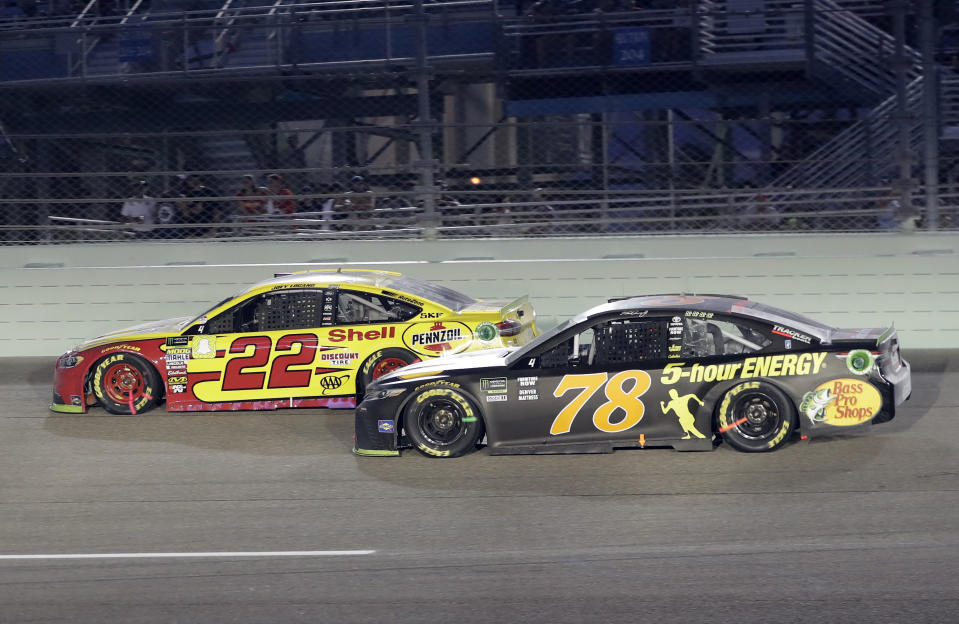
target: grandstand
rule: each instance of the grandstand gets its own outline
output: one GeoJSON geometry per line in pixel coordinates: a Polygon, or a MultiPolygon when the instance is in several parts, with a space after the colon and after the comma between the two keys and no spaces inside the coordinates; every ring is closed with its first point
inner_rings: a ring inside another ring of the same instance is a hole
{"type": "Polygon", "coordinates": [[[184,177],[195,172],[208,190],[210,222],[189,229],[210,237],[277,238],[581,235],[707,231],[955,229],[957,225],[956,151],[959,134],[959,74],[953,72],[956,13],[953,3],[887,3],[880,0],[541,0],[536,2],[335,0],[308,3],[264,0],[90,0],[83,4],[5,0],[0,17],[0,239],[9,243],[173,237],[185,231],[184,177]],[[121,215],[131,184],[144,181],[158,209],[150,228],[133,228],[121,215]],[[243,175],[253,175],[264,194],[264,214],[239,214],[236,195],[243,175]],[[279,173],[296,203],[294,212],[280,211],[265,185],[270,172],[279,173]],[[348,190],[354,176],[368,185],[362,192],[348,190]]]}

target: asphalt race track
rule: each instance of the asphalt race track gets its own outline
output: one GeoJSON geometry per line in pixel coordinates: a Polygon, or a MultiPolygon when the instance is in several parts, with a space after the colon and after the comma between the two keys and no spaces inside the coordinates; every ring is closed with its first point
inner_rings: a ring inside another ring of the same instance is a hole
{"type": "Polygon", "coordinates": [[[959,352],[904,353],[913,363],[913,396],[894,421],[861,434],[797,443],[772,454],[746,455],[722,447],[711,453],[640,450],[593,456],[488,457],[483,451],[458,460],[431,460],[410,451],[400,458],[358,458],[351,455],[352,412],[319,410],[174,415],[159,411],[136,417],[114,417],[97,408],[89,415],[58,415],[47,411],[54,363],[49,357],[0,361],[0,622],[276,622],[750,622],[959,622],[959,352]],[[51,558],[66,555],[130,555],[99,558],[51,558]]]}

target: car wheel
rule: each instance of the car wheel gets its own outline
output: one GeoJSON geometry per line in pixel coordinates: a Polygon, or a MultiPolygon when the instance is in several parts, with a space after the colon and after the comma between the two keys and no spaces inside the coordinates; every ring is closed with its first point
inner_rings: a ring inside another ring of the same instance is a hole
{"type": "Polygon", "coordinates": [[[359,383],[357,390],[358,398],[362,399],[366,387],[374,380],[388,373],[420,360],[413,354],[400,348],[388,348],[377,351],[366,360],[360,370],[359,383]]]}
{"type": "Polygon", "coordinates": [[[482,419],[472,400],[455,385],[439,382],[421,387],[411,399],[406,410],[404,424],[406,433],[416,447],[426,455],[437,457],[455,457],[473,450],[484,434],[484,427],[482,419]]]}
{"type": "Polygon", "coordinates": [[[137,414],[150,410],[158,404],[161,390],[161,381],[159,375],[151,364],[139,356],[127,353],[118,353],[109,356],[98,362],[94,369],[93,386],[96,397],[105,410],[113,414],[126,415],[137,414]]]}
{"type": "Polygon", "coordinates": [[[762,452],[774,450],[785,444],[796,428],[796,411],[792,402],[782,391],[768,383],[760,382],[745,382],[737,385],[726,392],[720,403],[717,420],[722,439],[735,449],[746,452],[762,452]]]}

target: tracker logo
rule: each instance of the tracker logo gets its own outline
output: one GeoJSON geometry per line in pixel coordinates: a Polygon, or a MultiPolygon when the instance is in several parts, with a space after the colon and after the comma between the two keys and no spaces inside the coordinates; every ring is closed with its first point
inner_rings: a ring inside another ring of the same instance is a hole
{"type": "Polygon", "coordinates": [[[772,333],[794,339],[807,344],[811,343],[811,337],[791,329],[778,325],[773,326],[772,333]]]}

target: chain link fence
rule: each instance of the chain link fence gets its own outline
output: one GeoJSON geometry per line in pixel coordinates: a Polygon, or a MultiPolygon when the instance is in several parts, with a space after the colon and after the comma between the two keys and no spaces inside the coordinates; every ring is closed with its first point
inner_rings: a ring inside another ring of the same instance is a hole
{"type": "Polygon", "coordinates": [[[8,0],[0,17],[0,245],[120,240],[518,237],[723,232],[956,230],[959,225],[959,12],[954,2],[850,0],[518,0],[510,4],[473,0],[427,3],[360,0],[307,3],[261,0],[93,0],[83,3],[8,0]]]}

